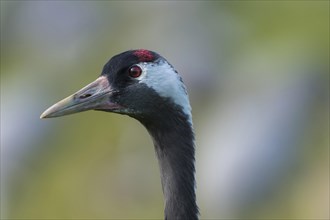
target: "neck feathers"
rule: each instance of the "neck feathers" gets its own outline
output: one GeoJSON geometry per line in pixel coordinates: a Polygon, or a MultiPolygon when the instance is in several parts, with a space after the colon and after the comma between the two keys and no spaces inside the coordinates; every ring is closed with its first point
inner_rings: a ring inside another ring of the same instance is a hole
{"type": "Polygon", "coordinates": [[[143,123],[149,132],[153,139],[154,144],[159,163],[161,174],[161,179],[163,191],[165,199],[165,219],[171,220],[174,219],[187,219],[191,220],[198,219],[198,208],[196,204],[195,187],[195,160],[194,135],[191,121],[181,110],[175,111],[164,120],[158,120],[157,122],[149,123],[143,123]]]}

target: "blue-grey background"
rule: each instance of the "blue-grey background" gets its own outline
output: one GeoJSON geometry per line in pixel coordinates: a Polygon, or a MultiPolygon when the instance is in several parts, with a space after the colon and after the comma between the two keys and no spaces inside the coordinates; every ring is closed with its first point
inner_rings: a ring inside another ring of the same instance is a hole
{"type": "Polygon", "coordinates": [[[188,88],[193,111],[197,150],[197,197],[203,219],[253,218],[272,219],[276,218],[329,219],[329,1],[196,1],[192,2],[142,1],[1,1],[1,218],[105,219],[134,218],[146,219],[163,218],[163,200],[158,167],[151,140],[144,128],[136,121],[128,117],[112,114],[92,111],[56,119],[40,120],[39,116],[46,108],[92,81],[99,75],[104,64],[112,56],[127,49],[145,48],[156,51],[169,60],[182,76],[188,88]]]}

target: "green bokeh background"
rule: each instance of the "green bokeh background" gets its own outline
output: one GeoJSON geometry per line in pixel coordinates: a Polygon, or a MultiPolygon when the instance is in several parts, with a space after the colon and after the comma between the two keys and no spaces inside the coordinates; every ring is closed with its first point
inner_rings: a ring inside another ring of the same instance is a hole
{"type": "Polygon", "coordinates": [[[271,219],[277,218],[316,219],[329,219],[329,1],[323,1],[141,1],[1,1],[1,219],[159,219],[163,217],[163,201],[157,161],[155,157],[151,140],[144,128],[129,117],[92,111],[56,119],[40,120],[39,115],[50,105],[76,91],[97,77],[106,61],[112,56],[128,49],[145,48],[157,51],[169,60],[182,76],[187,85],[193,110],[197,141],[197,194],[202,219],[254,218],[271,219]],[[271,160],[264,156],[261,149],[273,149],[271,160]],[[230,157],[228,151],[237,146],[244,147],[230,157]],[[247,160],[246,164],[256,164],[248,168],[238,162],[247,160]],[[226,198],[226,191],[231,192],[226,198]]]}

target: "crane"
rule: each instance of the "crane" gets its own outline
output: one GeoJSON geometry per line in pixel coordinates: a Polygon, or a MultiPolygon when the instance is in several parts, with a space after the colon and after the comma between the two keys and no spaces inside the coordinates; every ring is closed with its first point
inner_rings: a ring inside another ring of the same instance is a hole
{"type": "Polygon", "coordinates": [[[186,88],[181,77],[170,63],[158,53],[144,49],[137,49],[124,52],[114,56],[106,63],[100,76],[94,81],[72,95],[55,104],[42,113],[41,118],[52,118],[89,110],[97,110],[127,115],[137,120],[145,127],[152,138],[159,164],[165,207],[164,214],[166,220],[183,219],[191,220],[198,219],[199,211],[196,202],[195,187],[195,154],[194,133],[192,119],[191,108],[186,88]]]}

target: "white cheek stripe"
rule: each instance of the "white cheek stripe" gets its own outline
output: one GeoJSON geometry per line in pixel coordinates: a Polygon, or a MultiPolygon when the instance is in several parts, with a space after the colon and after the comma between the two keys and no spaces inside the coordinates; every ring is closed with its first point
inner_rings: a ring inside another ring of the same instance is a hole
{"type": "Polygon", "coordinates": [[[171,98],[176,104],[182,107],[183,111],[188,117],[189,122],[192,124],[191,105],[190,107],[189,98],[185,86],[182,81],[180,76],[176,73],[172,66],[165,61],[161,61],[157,64],[149,63],[139,63],[139,65],[143,71],[141,75],[138,79],[140,83],[144,83],[148,86],[154,89],[160,96],[165,97],[171,98]]]}

